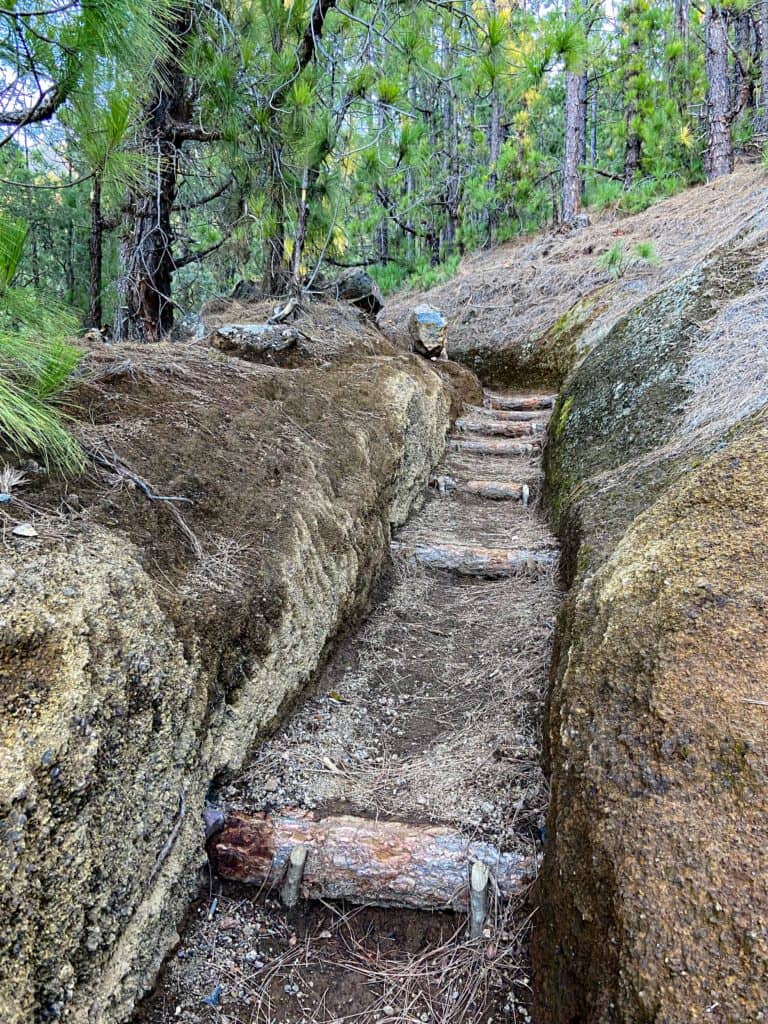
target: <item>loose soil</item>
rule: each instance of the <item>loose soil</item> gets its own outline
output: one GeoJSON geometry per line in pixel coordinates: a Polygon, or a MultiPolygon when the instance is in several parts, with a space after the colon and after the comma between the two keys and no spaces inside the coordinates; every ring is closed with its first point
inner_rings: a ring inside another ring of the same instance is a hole
{"type": "MultiPolygon", "coordinates": [[[[395,563],[380,582],[370,613],[358,632],[341,645],[309,695],[275,734],[260,746],[239,778],[221,780],[213,796],[231,811],[253,812],[287,807],[452,825],[466,834],[527,855],[535,867],[541,851],[548,790],[541,766],[541,719],[559,594],[553,570],[498,580],[472,580],[395,563]]],[[[527,948],[530,917],[536,912],[526,895],[513,905],[495,907],[481,940],[469,942],[464,921],[453,916],[313,905],[288,913],[268,895],[211,879],[183,928],[178,952],[167,964],[156,989],[138,1011],[134,1024],[164,1024],[172,1020],[237,1024],[313,1022],[436,1022],[528,1021],[530,978],[527,948]]],[[[538,508],[433,491],[423,511],[402,530],[397,539],[511,548],[555,545],[538,508]]],[[[526,481],[535,495],[540,489],[539,461],[521,457],[485,458],[450,452],[438,473],[457,479],[526,481]]]]}

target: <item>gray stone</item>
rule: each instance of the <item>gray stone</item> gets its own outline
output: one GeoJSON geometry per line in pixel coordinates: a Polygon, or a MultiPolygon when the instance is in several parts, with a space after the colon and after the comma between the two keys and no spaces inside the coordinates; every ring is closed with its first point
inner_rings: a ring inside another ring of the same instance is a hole
{"type": "Polygon", "coordinates": [[[411,351],[428,359],[447,359],[446,347],[447,337],[447,321],[440,311],[428,305],[420,305],[413,310],[409,319],[408,329],[411,351]]]}
{"type": "Polygon", "coordinates": [[[372,277],[363,270],[355,269],[346,272],[340,276],[333,286],[338,299],[349,302],[357,307],[371,319],[375,319],[384,306],[383,297],[379,287],[372,277]]]}

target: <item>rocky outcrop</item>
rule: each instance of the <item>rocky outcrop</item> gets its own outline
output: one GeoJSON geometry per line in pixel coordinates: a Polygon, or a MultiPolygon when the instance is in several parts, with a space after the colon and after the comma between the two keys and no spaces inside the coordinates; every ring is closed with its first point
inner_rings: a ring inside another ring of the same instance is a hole
{"type": "Polygon", "coordinates": [[[764,882],[768,865],[768,733],[765,722],[768,609],[768,300],[762,275],[768,250],[765,227],[758,216],[748,230],[642,304],[605,334],[579,336],[585,357],[567,381],[550,427],[547,472],[550,501],[564,545],[566,574],[572,586],[561,617],[546,726],[551,792],[547,845],[537,894],[541,905],[534,941],[538,1018],[544,1024],[629,1024],[756,1021],[768,1016],[768,898],[764,882]]]}
{"type": "MultiPolygon", "coordinates": [[[[81,395],[92,443],[106,444],[161,494],[186,496],[183,532],[163,502],[150,502],[125,480],[89,476],[77,482],[79,513],[35,520],[38,538],[7,540],[0,580],[0,851],[0,1018],[10,1023],[52,1020],[107,1023],[124,1019],[138,996],[150,986],[193,890],[203,858],[203,804],[212,781],[240,765],[252,744],[315,674],[335,634],[361,612],[389,543],[390,524],[401,524],[425,492],[430,471],[442,454],[450,401],[447,387],[425,364],[413,358],[381,356],[327,370],[284,371],[245,363],[199,349],[160,348],[121,348],[113,369],[102,360],[81,395]],[[190,531],[198,538],[204,557],[195,558],[187,541],[190,531]]],[[[25,500],[56,508],[56,481],[46,481],[25,500]]]]}

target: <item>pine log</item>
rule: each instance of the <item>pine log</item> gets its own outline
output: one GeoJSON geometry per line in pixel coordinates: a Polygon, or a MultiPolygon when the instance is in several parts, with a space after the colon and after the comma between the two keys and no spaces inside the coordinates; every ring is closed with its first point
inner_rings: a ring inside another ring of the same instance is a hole
{"type": "Polygon", "coordinates": [[[341,900],[372,905],[434,910],[451,909],[467,913],[471,864],[477,861],[486,864],[503,898],[519,894],[535,875],[536,860],[513,853],[502,853],[488,843],[471,841],[457,830],[442,826],[429,826],[377,821],[351,817],[330,817],[316,821],[308,812],[288,810],[276,815],[233,816],[209,845],[209,857],[219,877],[242,883],[278,889],[289,869],[291,855],[298,845],[306,850],[301,885],[301,896],[312,899],[341,900]]]}
{"type": "Polygon", "coordinates": [[[489,500],[498,501],[522,501],[526,485],[518,482],[490,481],[475,481],[471,480],[459,485],[459,493],[466,493],[489,500]]]}
{"type": "Polygon", "coordinates": [[[452,544],[410,544],[393,541],[390,547],[393,557],[433,569],[448,571],[463,575],[490,578],[497,578],[516,574],[526,570],[534,571],[557,564],[557,553],[552,549],[501,549],[463,546],[452,544]]]}
{"type": "Polygon", "coordinates": [[[540,453],[544,439],[538,438],[532,438],[529,442],[519,443],[507,439],[469,440],[452,438],[452,447],[454,451],[493,456],[530,456],[540,453]]]}
{"type": "Polygon", "coordinates": [[[547,396],[543,395],[523,397],[517,396],[504,396],[488,394],[485,400],[486,406],[492,409],[498,409],[516,411],[548,410],[554,407],[555,396],[547,396]]]}
{"type": "Polygon", "coordinates": [[[532,422],[546,424],[551,417],[551,412],[547,410],[531,411],[517,411],[476,406],[465,406],[466,413],[470,415],[479,415],[512,422],[532,422]]]}
{"type": "Polygon", "coordinates": [[[456,429],[461,432],[476,433],[485,435],[507,437],[529,437],[544,434],[544,427],[543,423],[527,422],[511,422],[500,420],[485,419],[481,420],[473,420],[466,418],[456,420],[456,429]]]}

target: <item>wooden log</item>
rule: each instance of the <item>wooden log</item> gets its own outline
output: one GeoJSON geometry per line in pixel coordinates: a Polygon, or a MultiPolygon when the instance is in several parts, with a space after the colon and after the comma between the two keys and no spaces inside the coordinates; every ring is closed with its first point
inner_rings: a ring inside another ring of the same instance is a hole
{"type": "Polygon", "coordinates": [[[393,558],[402,560],[438,570],[454,572],[461,575],[490,578],[497,578],[518,574],[524,571],[535,571],[557,564],[557,553],[552,549],[501,549],[463,546],[452,544],[410,544],[393,541],[390,547],[393,558]]]}
{"type": "Polygon", "coordinates": [[[492,417],[496,419],[514,422],[534,422],[541,423],[545,425],[551,417],[551,412],[547,410],[533,411],[517,411],[491,408],[483,406],[466,406],[466,413],[470,415],[478,415],[486,417],[492,417]]]}
{"type": "Polygon", "coordinates": [[[475,481],[471,480],[459,485],[459,493],[466,493],[489,500],[498,501],[521,501],[527,485],[517,482],[491,481],[475,481]]]}
{"type": "Polygon", "coordinates": [[[532,396],[506,396],[487,394],[485,400],[486,406],[491,409],[496,409],[516,411],[550,410],[554,407],[555,396],[540,395],[532,396]]]}
{"type": "Polygon", "coordinates": [[[462,418],[457,420],[455,425],[457,430],[464,433],[476,433],[490,436],[513,437],[528,437],[542,435],[545,429],[544,424],[532,422],[513,422],[488,419],[476,420],[462,418]]]}
{"type": "Polygon", "coordinates": [[[276,889],[286,874],[293,849],[302,845],[306,851],[301,888],[304,898],[346,900],[355,903],[433,910],[450,909],[467,913],[470,866],[474,861],[485,864],[504,898],[521,893],[536,871],[535,858],[528,859],[516,853],[503,853],[487,843],[472,841],[453,828],[377,821],[351,817],[330,817],[316,821],[308,812],[287,810],[277,815],[231,816],[222,832],[209,843],[209,855],[214,869],[224,879],[276,889]]]}
{"type": "Polygon", "coordinates": [[[540,453],[543,443],[543,438],[533,438],[528,442],[520,443],[505,439],[471,440],[453,438],[451,448],[455,451],[492,456],[532,456],[540,453]]]}

